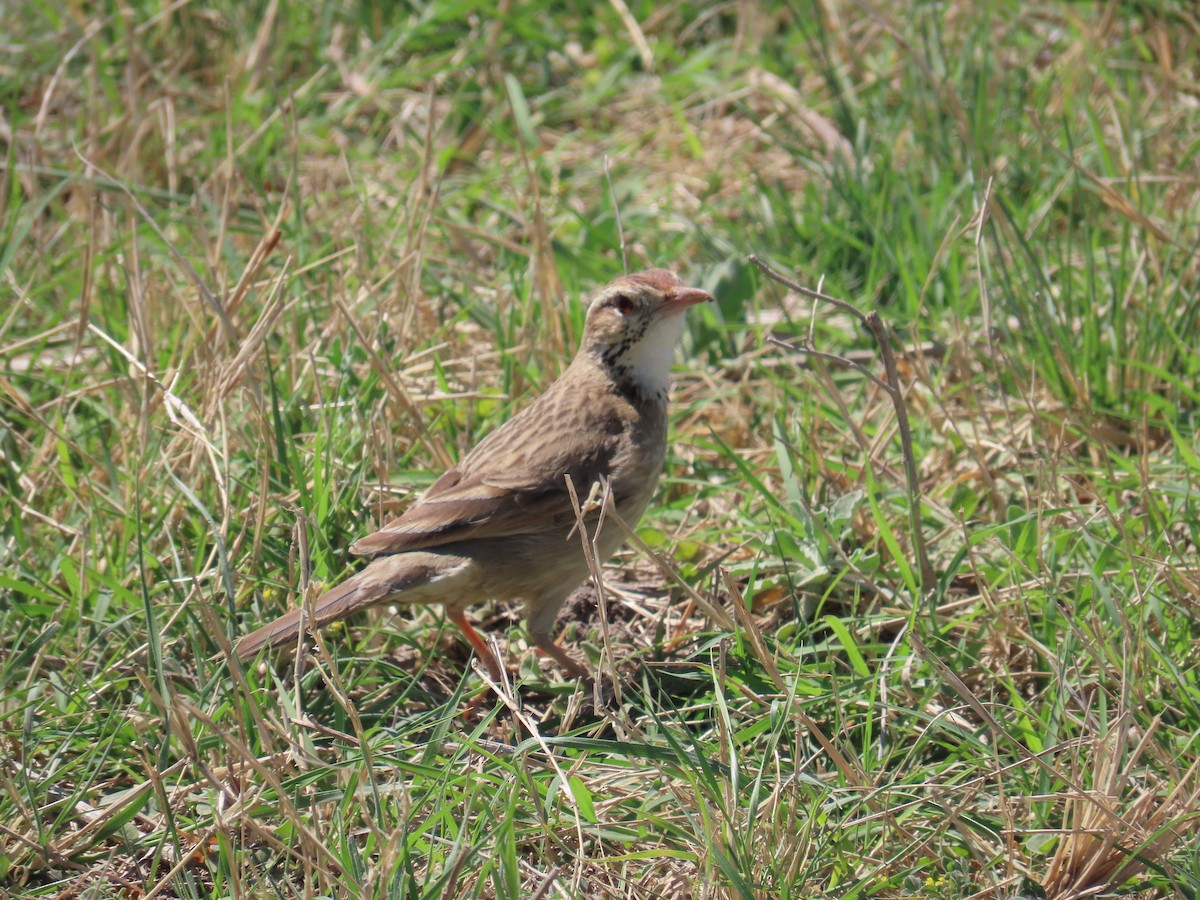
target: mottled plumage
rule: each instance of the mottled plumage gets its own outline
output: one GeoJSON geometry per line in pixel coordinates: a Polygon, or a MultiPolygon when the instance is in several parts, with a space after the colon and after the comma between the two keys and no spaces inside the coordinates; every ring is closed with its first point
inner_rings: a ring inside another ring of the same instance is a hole
{"type": "MultiPolygon", "coordinates": [[[[706,292],[681,286],[675,274],[655,268],[619,278],[601,290],[589,306],[581,347],[568,369],[539,398],[485,438],[459,464],[440,477],[403,515],[350,546],[353,554],[375,557],[361,572],[317,598],[310,627],[319,627],[368,607],[386,603],[441,603],[497,679],[500,665],[464,616],[466,607],[488,599],[524,602],[530,636],[535,645],[577,676],[587,676],[583,667],[551,640],[550,631],[564,600],[589,575],[565,478],[568,474],[582,503],[595,484],[606,480],[619,515],[631,526],[640,518],[656,487],[665,454],[670,363],[688,306],[712,299],[706,292]]],[[[266,646],[277,647],[297,640],[303,612],[297,608],[240,640],[235,652],[248,660],[266,646]]],[[[602,560],[618,549],[624,535],[610,521],[596,543],[602,560]]],[[[585,519],[590,535],[600,516],[595,510],[585,519]]]]}

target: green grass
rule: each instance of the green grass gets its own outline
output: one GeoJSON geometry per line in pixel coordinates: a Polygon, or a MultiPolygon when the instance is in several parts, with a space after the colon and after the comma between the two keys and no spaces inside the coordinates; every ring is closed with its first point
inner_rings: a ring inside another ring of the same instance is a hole
{"type": "Polygon", "coordinates": [[[588,7],[553,4],[133,4],[105,9],[28,1],[1,8],[0,105],[0,557],[0,895],[188,897],[1198,897],[1200,858],[1193,836],[1200,785],[1200,351],[1196,92],[1200,29],[1188,3],[719,6],[633,2],[588,7]],[[481,604],[473,614],[518,669],[522,683],[463,715],[480,684],[467,650],[435,608],[369,616],[329,629],[307,661],[240,670],[220,655],[230,641],[354,569],[346,549],[553,379],[575,347],[586,293],[630,266],[668,265],[719,300],[691,315],[677,372],[671,447],[661,492],[638,531],[655,556],[628,547],[606,570],[604,610],[585,592],[559,619],[567,644],[620,679],[604,711],[529,653],[517,610],[481,604]],[[798,281],[882,316],[894,333],[920,486],[920,521],[937,581],[921,594],[896,413],[884,392],[856,369],[779,346],[805,338],[882,376],[872,336],[840,310],[790,295],[750,264],[752,253],[798,281]]]}

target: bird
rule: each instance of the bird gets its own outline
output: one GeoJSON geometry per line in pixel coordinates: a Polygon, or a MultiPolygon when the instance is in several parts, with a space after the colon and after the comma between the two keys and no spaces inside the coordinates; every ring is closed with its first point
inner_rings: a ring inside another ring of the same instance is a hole
{"type": "Polygon", "coordinates": [[[599,508],[608,501],[624,523],[635,526],[653,497],[664,463],[667,441],[669,372],[688,308],[714,299],[706,290],[684,286],[674,272],[655,268],[618,277],[595,293],[588,306],[581,343],[569,366],[541,395],[482,440],[394,520],[350,545],[350,554],[373,558],[362,570],[318,596],[309,608],[299,606],[242,638],[235,646],[236,657],[247,662],[264,650],[295,644],[304,629],[316,629],[379,605],[442,604],[446,618],[462,632],[493,679],[502,680],[502,664],[465,617],[466,609],[486,600],[523,602],[528,635],[534,646],[578,679],[588,681],[588,670],[553,640],[551,632],[563,603],[590,574],[582,540],[593,540],[598,564],[610,558],[625,540],[625,531],[599,508]],[[576,504],[581,504],[586,535],[580,535],[576,504]]]}

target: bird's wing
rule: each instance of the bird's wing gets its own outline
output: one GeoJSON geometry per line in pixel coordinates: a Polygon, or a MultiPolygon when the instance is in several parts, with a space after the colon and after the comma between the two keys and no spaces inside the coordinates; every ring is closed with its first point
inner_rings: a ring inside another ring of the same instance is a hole
{"type": "Polygon", "coordinates": [[[593,483],[611,474],[621,445],[619,434],[587,428],[554,430],[558,435],[532,432],[517,420],[532,418],[521,414],[484,440],[460,465],[444,474],[408,510],[377,532],[355,542],[350,549],[355,555],[375,555],[436,547],[463,540],[488,539],[569,527],[575,516],[564,477],[570,475],[581,504],[586,499],[593,483]]]}

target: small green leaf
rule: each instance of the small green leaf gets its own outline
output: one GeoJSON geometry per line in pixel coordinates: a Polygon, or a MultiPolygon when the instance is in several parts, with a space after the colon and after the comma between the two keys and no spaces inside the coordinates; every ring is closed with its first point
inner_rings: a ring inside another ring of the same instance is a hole
{"type": "Polygon", "coordinates": [[[568,777],[570,788],[581,816],[590,823],[598,822],[596,815],[593,796],[582,779],[575,774],[568,777]]]}
{"type": "Polygon", "coordinates": [[[506,74],[504,80],[510,106],[517,129],[525,143],[531,147],[536,147],[539,142],[528,104],[518,80],[511,74],[506,74]]]}
{"type": "Polygon", "coordinates": [[[834,616],[825,616],[822,621],[835,633],[856,673],[864,677],[869,677],[871,673],[853,635],[842,620],[834,616]]]}

